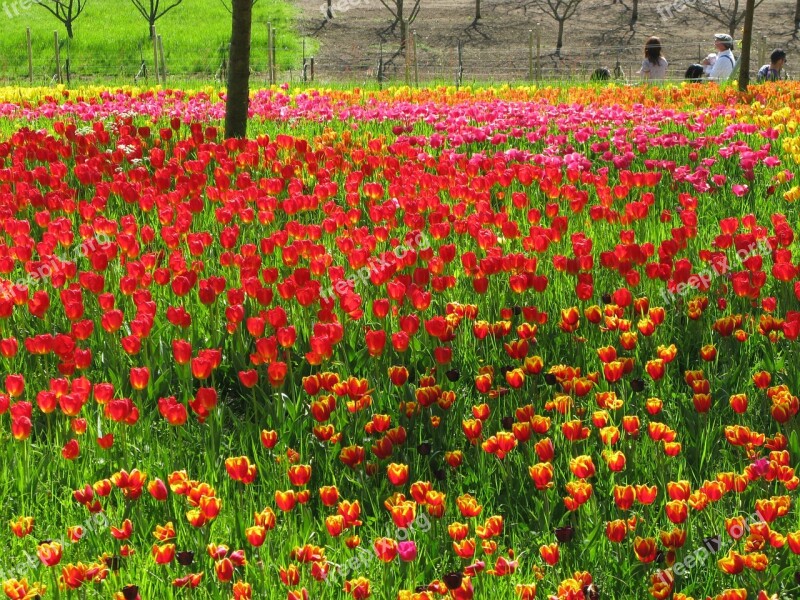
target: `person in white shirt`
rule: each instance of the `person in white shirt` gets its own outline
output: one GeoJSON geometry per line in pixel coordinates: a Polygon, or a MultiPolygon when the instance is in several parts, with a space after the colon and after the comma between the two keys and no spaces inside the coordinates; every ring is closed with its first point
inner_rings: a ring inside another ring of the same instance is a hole
{"type": "Polygon", "coordinates": [[[736,64],[736,60],[732,53],[733,45],[733,40],[731,36],[727,34],[715,34],[715,45],[717,52],[716,60],[708,76],[709,80],[720,82],[726,81],[731,75],[736,64]]]}
{"type": "Polygon", "coordinates": [[[646,42],[644,51],[645,59],[639,72],[643,80],[648,81],[659,81],[665,79],[668,65],[667,61],[662,55],[662,45],[660,39],[656,37],[651,37],[646,42]]]}

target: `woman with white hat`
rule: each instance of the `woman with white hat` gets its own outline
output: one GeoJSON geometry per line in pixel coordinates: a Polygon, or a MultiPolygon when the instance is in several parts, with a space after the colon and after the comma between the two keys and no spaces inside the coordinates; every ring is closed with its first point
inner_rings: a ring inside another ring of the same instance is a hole
{"type": "Polygon", "coordinates": [[[709,80],[721,82],[726,81],[733,73],[736,61],[732,51],[733,47],[733,40],[731,36],[727,34],[715,34],[715,47],[717,51],[716,60],[708,76],[709,80]]]}

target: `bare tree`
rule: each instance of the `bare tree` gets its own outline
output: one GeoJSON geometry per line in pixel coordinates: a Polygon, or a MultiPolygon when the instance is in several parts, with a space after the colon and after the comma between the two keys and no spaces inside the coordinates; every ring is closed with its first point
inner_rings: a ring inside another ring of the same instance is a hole
{"type": "Polygon", "coordinates": [[[249,102],[250,51],[251,41],[252,13],[252,0],[232,0],[232,26],[225,120],[225,138],[241,138],[246,136],[249,102]]]}
{"type": "Polygon", "coordinates": [[[149,27],[149,37],[153,37],[156,21],[173,9],[181,4],[184,0],[130,0],[136,9],[148,23],[149,27]]]}
{"type": "Polygon", "coordinates": [[[383,5],[393,16],[394,20],[391,26],[386,30],[394,33],[398,24],[400,27],[400,48],[401,52],[405,50],[408,28],[416,19],[419,13],[421,0],[379,0],[383,5]],[[413,6],[408,14],[405,11],[409,3],[413,6]]]}
{"type": "Polygon", "coordinates": [[[558,29],[556,49],[556,55],[560,56],[563,45],[564,24],[575,15],[579,7],[583,0],[530,0],[525,6],[532,6],[542,11],[555,20],[558,24],[558,29]]]}
{"type": "MultiPolygon", "coordinates": [[[[694,9],[698,12],[707,17],[726,27],[728,34],[735,38],[735,33],[739,29],[746,14],[745,7],[746,0],[715,0],[708,2],[698,2],[694,3],[694,9]]],[[[756,0],[754,4],[754,8],[758,7],[764,0],[756,0]]]]}
{"type": "Polygon", "coordinates": [[[639,0],[632,0],[632,11],[631,18],[629,24],[632,30],[634,26],[638,20],[639,0]]]}
{"type": "Polygon", "coordinates": [[[65,27],[69,38],[73,39],[73,23],[85,9],[88,0],[35,0],[35,3],[44,8],[59,20],[65,27]]]}

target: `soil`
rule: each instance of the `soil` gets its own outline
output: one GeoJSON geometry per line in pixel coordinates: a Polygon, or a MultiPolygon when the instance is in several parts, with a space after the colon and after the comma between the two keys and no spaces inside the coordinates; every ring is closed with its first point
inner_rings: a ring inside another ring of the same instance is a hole
{"type": "MultiPolygon", "coordinates": [[[[613,71],[617,63],[629,80],[634,80],[643,59],[643,45],[649,36],[658,34],[664,47],[664,54],[670,63],[668,78],[681,79],[687,67],[713,51],[713,33],[728,32],[726,27],[692,8],[694,4],[732,4],[734,0],[639,0],[639,20],[631,27],[631,0],[583,0],[575,15],[565,23],[564,44],[560,54],[556,52],[557,22],[534,7],[536,0],[483,0],[480,20],[475,24],[475,0],[421,0],[421,9],[410,29],[416,32],[416,72],[419,82],[455,83],[459,68],[458,47],[461,43],[462,82],[520,82],[529,79],[531,64],[536,65],[536,31],[539,30],[539,65],[544,79],[585,79],[599,66],[613,71]],[[670,6],[684,9],[668,12],[670,6]]],[[[302,13],[301,28],[304,35],[317,40],[319,50],[315,59],[316,81],[361,84],[377,80],[381,54],[383,58],[383,76],[386,81],[404,81],[406,76],[406,57],[400,50],[399,25],[392,29],[393,16],[382,2],[394,6],[395,0],[333,0],[334,19],[324,19],[324,0],[295,0],[302,13]]],[[[754,29],[755,34],[752,68],[754,72],[776,47],[782,47],[789,53],[788,68],[791,74],[793,55],[800,47],[800,43],[792,37],[795,0],[763,0],[756,10],[754,29]]],[[[415,81],[413,52],[409,52],[408,69],[409,81],[415,81]]],[[[405,0],[407,13],[415,0],[405,0]]]]}

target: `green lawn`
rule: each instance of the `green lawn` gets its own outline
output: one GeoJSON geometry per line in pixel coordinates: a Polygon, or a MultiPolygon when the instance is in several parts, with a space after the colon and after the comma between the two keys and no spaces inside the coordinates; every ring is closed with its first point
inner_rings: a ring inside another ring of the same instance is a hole
{"type": "MultiPolygon", "coordinates": [[[[75,22],[73,39],[68,39],[65,27],[43,7],[32,4],[32,0],[0,0],[0,79],[27,78],[26,28],[30,28],[32,37],[34,83],[48,83],[55,72],[54,30],[59,32],[62,66],[69,56],[72,74],[76,77],[113,77],[119,81],[131,80],[138,71],[143,58],[152,72],[153,49],[149,39],[147,22],[136,10],[129,0],[89,0],[86,9],[75,22]]],[[[218,70],[230,36],[231,17],[222,0],[186,0],[157,21],[157,31],[162,36],[168,77],[213,76],[218,70]]],[[[279,0],[258,0],[254,6],[252,52],[253,68],[257,71],[265,71],[267,59],[267,22],[277,29],[277,58],[279,69],[299,69],[302,62],[302,40],[293,28],[295,10],[289,3],[279,0]]]]}

